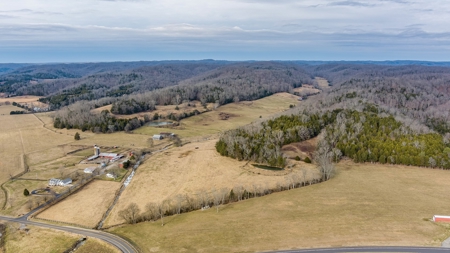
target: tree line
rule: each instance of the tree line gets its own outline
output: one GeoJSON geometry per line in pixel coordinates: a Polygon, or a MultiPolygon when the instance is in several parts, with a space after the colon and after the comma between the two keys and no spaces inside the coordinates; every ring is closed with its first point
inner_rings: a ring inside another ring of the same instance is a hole
{"type": "Polygon", "coordinates": [[[256,184],[250,184],[245,187],[242,185],[237,185],[231,189],[227,188],[214,189],[210,191],[204,190],[200,190],[193,194],[179,194],[171,198],[168,198],[161,201],[151,202],[147,203],[143,211],[136,203],[132,203],[118,212],[119,217],[125,222],[131,224],[147,221],[155,221],[160,220],[162,226],[164,223],[164,217],[198,210],[205,210],[211,208],[215,208],[219,213],[220,206],[252,198],[264,196],[276,192],[284,191],[306,186],[321,182],[323,180],[318,178],[305,169],[301,170],[282,177],[280,181],[276,183],[275,187],[271,188],[266,185],[256,184]]]}

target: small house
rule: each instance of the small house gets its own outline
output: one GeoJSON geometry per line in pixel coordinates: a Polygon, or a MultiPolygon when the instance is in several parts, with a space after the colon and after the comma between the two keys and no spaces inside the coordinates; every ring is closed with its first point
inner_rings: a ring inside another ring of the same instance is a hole
{"type": "Polygon", "coordinates": [[[156,135],[153,135],[153,140],[162,140],[164,137],[163,136],[159,134],[158,135],[154,134],[156,135]]]}
{"type": "Polygon", "coordinates": [[[71,178],[67,178],[63,180],[61,180],[60,185],[61,186],[67,186],[71,184],[72,184],[72,180],[71,178]]]}
{"type": "Polygon", "coordinates": [[[50,178],[48,185],[51,186],[55,186],[59,185],[60,181],[61,181],[60,179],[52,178],[51,180],[50,178]]]}
{"type": "Polygon", "coordinates": [[[116,176],[116,175],[112,173],[108,173],[105,175],[109,178],[114,178],[115,180],[116,176]]]}

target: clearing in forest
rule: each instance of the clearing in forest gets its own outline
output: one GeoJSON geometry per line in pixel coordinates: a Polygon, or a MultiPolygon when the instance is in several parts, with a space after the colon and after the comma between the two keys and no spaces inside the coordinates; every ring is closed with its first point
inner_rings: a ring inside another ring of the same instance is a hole
{"type": "Polygon", "coordinates": [[[116,191],[120,188],[121,184],[117,182],[95,180],[88,184],[81,190],[72,195],[41,213],[36,217],[53,220],[72,223],[90,227],[94,227],[100,220],[112,202],[116,191]]]}
{"type": "Polygon", "coordinates": [[[450,236],[450,231],[446,225],[431,222],[433,214],[450,214],[450,207],[442,196],[447,196],[450,189],[450,171],[428,169],[406,166],[384,166],[377,164],[354,164],[350,162],[342,162],[337,165],[338,171],[336,177],[326,182],[226,205],[218,213],[213,209],[205,211],[198,211],[164,218],[166,224],[163,228],[159,222],[148,222],[114,228],[109,231],[125,236],[136,243],[145,253],[157,249],[161,252],[180,252],[185,251],[208,252],[255,252],[315,247],[332,247],[369,245],[390,246],[410,245],[415,246],[440,246],[441,242],[450,236]]]}
{"type": "MultiPolygon", "coordinates": [[[[144,112],[136,113],[128,115],[117,115],[113,114],[117,118],[132,118],[136,117],[142,119],[146,114],[152,117],[156,113],[161,116],[166,116],[172,113],[173,114],[190,113],[196,110],[200,112],[200,113],[204,112],[208,109],[213,109],[215,104],[211,103],[206,104],[206,108],[202,106],[200,101],[191,101],[189,102],[184,102],[178,105],[168,105],[164,106],[156,105],[156,109],[148,112],[144,112]]],[[[91,110],[95,113],[100,113],[101,111],[106,110],[111,111],[112,105],[109,105],[101,107],[91,110]]]]}
{"type": "Polygon", "coordinates": [[[216,134],[226,130],[237,128],[237,127],[246,125],[261,118],[266,118],[273,115],[288,110],[290,105],[296,105],[298,102],[298,97],[288,93],[279,93],[254,101],[243,101],[224,105],[212,111],[204,113],[181,120],[180,126],[169,129],[150,127],[144,127],[134,130],[135,133],[151,135],[163,132],[173,132],[183,137],[204,136],[216,134]],[[230,117],[223,117],[224,113],[230,115],[230,117]]]}

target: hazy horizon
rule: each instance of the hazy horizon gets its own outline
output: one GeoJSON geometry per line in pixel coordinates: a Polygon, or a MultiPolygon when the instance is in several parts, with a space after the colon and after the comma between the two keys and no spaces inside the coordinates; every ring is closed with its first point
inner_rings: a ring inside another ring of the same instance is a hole
{"type": "Polygon", "coordinates": [[[0,62],[16,63],[21,62],[45,63],[52,62],[91,62],[218,59],[229,60],[283,60],[364,61],[371,60],[378,61],[406,59],[422,61],[448,61],[450,57],[450,28],[447,24],[449,20],[450,2],[441,0],[432,2],[420,0],[386,0],[380,1],[358,0],[341,1],[337,0],[300,1],[290,0],[273,1],[263,0],[230,0],[226,1],[212,0],[181,1],[177,0],[162,1],[140,0],[84,0],[73,2],[50,0],[29,1],[25,0],[5,0],[0,5],[0,62]]]}

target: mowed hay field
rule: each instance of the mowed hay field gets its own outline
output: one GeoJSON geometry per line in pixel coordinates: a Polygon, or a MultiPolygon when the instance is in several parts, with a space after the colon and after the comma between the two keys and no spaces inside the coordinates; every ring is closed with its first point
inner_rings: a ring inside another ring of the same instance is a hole
{"type": "Polygon", "coordinates": [[[41,213],[36,217],[53,220],[72,223],[90,227],[94,227],[100,220],[113,200],[116,191],[120,188],[121,184],[117,182],[94,180],[79,191],[41,213]]]}
{"type": "MultiPolygon", "coordinates": [[[[15,175],[23,171],[22,155],[33,152],[47,149],[66,143],[73,141],[73,137],[59,135],[43,127],[41,122],[32,114],[27,114],[23,115],[0,115],[0,138],[0,182],[4,182],[8,179],[10,175],[15,175]]],[[[5,110],[12,110],[18,107],[9,106],[0,106],[3,110],[8,107],[10,108],[5,110]]]]}
{"type": "MultiPolygon", "coordinates": [[[[261,175],[268,171],[260,169],[261,174],[254,173],[242,168],[246,163],[229,158],[220,156],[215,149],[215,144],[217,140],[210,140],[208,141],[188,144],[178,148],[173,148],[161,153],[150,156],[139,168],[136,174],[130,184],[124,191],[115,207],[106,221],[105,225],[109,226],[125,222],[119,217],[118,212],[127,207],[130,203],[134,203],[138,204],[141,210],[145,210],[145,205],[151,202],[156,203],[165,199],[174,199],[177,194],[188,194],[189,196],[196,197],[202,192],[206,192],[210,194],[215,190],[227,187],[229,192],[234,186],[242,186],[249,190],[255,185],[272,189],[276,187],[277,183],[284,185],[288,180],[285,175],[278,176],[274,175],[261,175]]],[[[319,177],[318,173],[314,165],[303,163],[302,167],[298,166],[291,173],[296,173],[301,177],[301,168],[308,170],[307,177],[319,177]]]]}
{"type": "Polygon", "coordinates": [[[450,207],[447,196],[450,191],[450,171],[401,166],[385,166],[366,164],[340,163],[338,167],[338,173],[335,178],[327,182],[265,196],[227,205],[217,213],[214,209],[189,213],[165,218],[166,224],[163,228],[159,222],[148,222],[109,229],[110,231],[126,237],[137,243],[144,252],[248,252],[317,247],[329,247],[371,245],[411,245],[440,246],[441,242],[450,236],[450,226],[434,223],[430,220],[434,214],[450,214],[450,207]]]}
{"type": "Polygon", "coordinates": [[[219,133],[222,131],[239,127],[250,123],[260,118],[265,118],[272,115],[289,109],[289,105],[296,105],[298,102],[298,97],[287,93],[279,93],[254,101],[242,101],[237,103],[233,103],[222,106],[213,111],[208,112],[195,116],[184,119],[180,121],[180,126],[172,129],[159,128],[153,127],[142,127],[134,131],[135,133],[151,135],[168,131],[176,133],[182,137],[186,137],[210,135],[219,133]],[[230,117],[226,120],[221,119],[221,114],[229,114],[230,117]]]}

